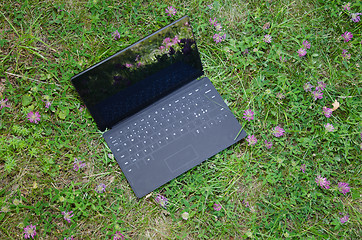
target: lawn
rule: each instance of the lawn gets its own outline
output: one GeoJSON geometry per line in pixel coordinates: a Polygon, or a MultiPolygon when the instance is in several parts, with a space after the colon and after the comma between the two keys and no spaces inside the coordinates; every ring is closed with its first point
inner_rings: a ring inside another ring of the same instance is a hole
{"type": "Polygon", "coordinates": [[[362,235],[362,61],[362,20],[362,1],[289,0],[214,1],[113,1],[109,0],[69,1],[8,0],[0,4],[0,239],[175,239],[359,239],[362,235]],[[190,16],[205,72],[249,136],[141,199],[136,198],[90,115],[70,82],[71,77],[141,38],[185,15],[190,16]]]}

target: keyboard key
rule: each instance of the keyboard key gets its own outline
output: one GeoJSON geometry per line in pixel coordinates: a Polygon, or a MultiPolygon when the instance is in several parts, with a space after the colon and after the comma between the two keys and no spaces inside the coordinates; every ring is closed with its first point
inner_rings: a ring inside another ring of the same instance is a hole
{"type": "Polygon", "coordinates": [[[198,119],[194,121],[195,125],[198,126],[202,124],[202,121],[199,119],[198,119]]]}
{"type": "Polygon", "coordinates": [[[159,145],[156,143],[154,143],[150,145],[150,149],[153,151],[154,151],[159,148],[159,145]]]}
{"type": "Polygon", "coordinates": [[[152,134],[154,135],[150,136],[150,142],[153,142],[157,140],[158,138],[157,134],[152,134]]]}
{"type": "Polygon", "coordinates": [[[130,148],[129,147],[128,152],[131,154],[135,154],[136,152],[136,148],[134,146],[130,148]]]}
{"type": "Polygon", "coordinates": [[[135,156],[131,156],[130,159],[131,163],[135,163],[137,161],[138,157],[135,156]]]}
{"type": "Polygon", "coordinates": [[[207,122],[210,118],[206,115],[204,115],[200,118],[202,122],[207,122]]]}
{"type": "Polygon", "coordinates": [[[162,147],[163,146],[167,143],[165,139],[159,139],[157,142],[159,145],[160,146],[162,147]]]}
{"type": "Polygon", "coordinates": [[[128,155],[129,157],[129,153],[126,151],[122,151],[120,154],[116,156],[118,158],[119,155],[119,159],[121,160],[124,160],[128,155]]]}
{"type": "Polygon", "coordinates": [[[133,174],[137,171],[138,167],[137,164],[130,164],[126,166],[122,169],[124,169],[124,173],[128,175],[133,174]]]}
{"type": "Polygon", "coordinates": [[[195,124],[193,123],[189,123],[188,122],[187,127],[189,130],[193,130],[195,128],[195,124]]]}
{"type": "Polygon", "coordinates": [[[142,153],[147,156],[147,155],[151,153],[151,151],[150,147],[146,147],[146,148],[142,150],[142,153]]]}
{"type": "Polygon", "coordinates": [[[130,141],[127,141],[123,142],[122,146],[123,144],[123,148],[124,147],[132,146],[131,145],[130,141]]]}
{"type": "Polygon", "coordinates": [[[142,152],[144,151],[140,151],[135,154],[135,155],[137,159],[139,159],[143,157],[144,156],[146,155],[142,152]]]}
{"type": "Polygon", "coordinates": [[[151,163],[153,160],[152,156],[147,156],[144,160],[147,164],[151,163]]]}

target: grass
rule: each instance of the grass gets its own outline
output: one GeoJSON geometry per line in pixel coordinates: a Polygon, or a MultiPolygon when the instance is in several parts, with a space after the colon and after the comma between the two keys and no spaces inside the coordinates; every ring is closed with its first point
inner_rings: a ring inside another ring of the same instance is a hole
{"type": "MultiPolygon", "coordinates": [[[[341,0],[332,1],[312,0],[243,1],[227,0],[213,3],[212,10],[207,5],[212,2],[196,1],[83,1],[12,1],[0,3],[1,14],[0,21],[0,100],[8,99],[9,106],[0,109],[0,239],[19,239],[24,237],[24,226],[36,225],[36,239],[64,239],[72,236],[76,239],[111,239],[118,230],[128,239],[356,239],[362,235],[361,182],[362,115],[361,58],[361,22],[353,23],[341,0]],[[81,108],[82,104],[70,82],[72,76],[146,35],[170,23],[185,14],[190,16],[206,74],[212,81],[246,131],[259,140],[254,147],[244,140],[223,151],[142,199],[136,198],[110,152],[89,113],[81,108]],[[302,88],[307,81],[316,86],[319,81],[327,83],[322,99],[314,100],[312,94],[302,88]],[[226,39],[217,45],[211,37],[217,32],[208,20],[215,17],[222,24],[226,39]],[[322,106],[331,107],[336,98],[341,105],[328,119],[323,115],[322,106]],[[305,57],[299,57],[297,53],[305,39],[312,44],[305,57]],[[314,180],[319,175],[331,182],[329,189],[320,188],[314,180]],[[42,118],[38,124],[29,122],[27,115],[30,111],[39,112],[42,118]],[[169,199],[167,209],[162,208],[155,200],[158,193],[169,199]],[[338,182],[348,182],[351,191],[344,195],[338,189],[338,182]],[[284,136],[277,138],[272,135],[272,128],[279,126],[285,130],[284,136]],[[248,108],[255,112],[254,120],[246,121],[242,115],[248,108]],[[73,170],[74,158],[82,160],[86,166],[77,171],[73,170]],[[178,10],[176,16],[167,16],[165,8],[172,5],[178,10]],[[74,211],[70,224],[63,218],[62,211],[74,211]],[[341,36],[346,31],[353,33],[352,41],[345,42],[341,36]],[[101,182],[106,185],[105,193],[98,193],[94,190],[101,182]],[[111,35],[118,29],[121,38],[116,42],[111,35]],[[265,34],[273,36],[271,43],[262,42],[265,34]],[[327,133],[324,126],[328,122],[336,129],[327,133]],[[342,49],[347,49],[351,59],[342,58],[342,49]],[[274,143],[270,150],[264,146],[264,140],[274,143]],[[350,218],[344,224],[339,220],[347,214],[350,218]],[[221,204],[221,211],[214,210],[214,204],[221,204]],[[181,216],[183,212],[190,213],[186,221],[181,216]],[[52,103],[48,110],[44,105],[48,100],[52,103]],[[268,21],[271,28],[262,29],[268,21]],[[305,174],[300,169],[304,163],[305,174]]],[[[362,12],[362,2],[352,1],[351,12],[362,12]]]]}

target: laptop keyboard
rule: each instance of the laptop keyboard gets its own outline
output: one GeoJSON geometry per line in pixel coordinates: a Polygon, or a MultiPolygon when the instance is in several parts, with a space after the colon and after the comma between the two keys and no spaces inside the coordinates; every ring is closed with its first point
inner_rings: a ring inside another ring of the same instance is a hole
{"type": "Polygon", "coordinates": [[[108,137],[108,143],[112,148],[117,160],[121,167],[127,174],[131,174],[138,170],[141,160],[146,164],[152,164],[153,159],[152,152],[167,145],[187,133],[201,134],[208,128],[221,122],[223,118],[232,113],[214,100],[218,95],[214,87],[207,83],[195,89],[194,88],[170,98],[167,103],[161,102],[156,110],[144,112],[137,116],[137,121],[131,121],[116,128],[112,135],[108,137]]]}

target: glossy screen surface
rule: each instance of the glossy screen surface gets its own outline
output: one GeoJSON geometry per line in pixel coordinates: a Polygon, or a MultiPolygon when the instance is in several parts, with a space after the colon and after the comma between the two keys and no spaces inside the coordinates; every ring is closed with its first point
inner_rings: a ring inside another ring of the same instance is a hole
{"type": "Polygon", "coordinates": [[[107,128],[111,128],[115,124],[120,121],[135,113],[176,89],[202,75],[202,66],[188,17],[186,16],[147,37],[73,77],[72,82],[96,122],[99,129],[103,131],[107,128]]]}

